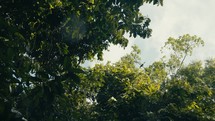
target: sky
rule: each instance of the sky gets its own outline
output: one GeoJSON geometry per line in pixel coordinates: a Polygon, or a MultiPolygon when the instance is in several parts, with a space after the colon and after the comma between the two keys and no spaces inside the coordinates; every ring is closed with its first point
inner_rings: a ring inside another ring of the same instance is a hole
{"type": "Polygon", "coordinates": [[[150,38],[144,39],[138,37],[136,38],[128,38],[129,42],[128,46],[124,49],[119,46],[110,45],[109,51],[104,51],[104,61],[100,62],[100,61],[87,62],[88,65],[92,66],[96,63],[104,63],[104,65],[107,61],[116,62],[124,55],[131,52],[131,46],[135,44],[141,49],[141,54],[142,62],[145,62],[147,66],[151,64],[155,61],[159,60],[162,56],[160,49],[170,36],[176,38],[185,34],[196,35],[204,40],[205,46],[194,49],[192,57],[187,57],[186,63],[197,60],[203,60],[215,57],[215,12],[214,14],[215,8],[215,0],[209,0],[205,1],[201,0],[164,0],[164,6],[160,6],[148,4],[143,5],[140,9],[141,13],[145,16],[149,17],[151,20],[150,27],[152,30],[152,35],[150,38]]]}

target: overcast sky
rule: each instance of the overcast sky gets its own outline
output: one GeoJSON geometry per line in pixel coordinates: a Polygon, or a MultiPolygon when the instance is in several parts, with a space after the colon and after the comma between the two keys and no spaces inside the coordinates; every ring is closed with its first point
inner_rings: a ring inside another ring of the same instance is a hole
{"type": "MultiPolygon", "coordinates": [[[[152,28],[152,35],[149,39],[133,38],[129,38],[130,41],[128,47],[125,49],[121,48],[118,46],[112,46],[108,49],[111,51],[104,53],[104,64],[108,61],[115,62],[119,60],[122,56],[131,51],[131,46],[136,43],[142,51],[141,56],[143,62],[146,62],[146,66],[157,60],[161,57],[160,49],[164,44],[168,37],[173,37],[177,38],[182,35],[186,34],[195,35],[202,38],[205,42],[205,46],[198,48],[193,52],[193,56],[187,59],[187,62],[194,60],[204,60],[210,58],[215,57],[215,12],[215,0],[174,0],[164,0],[164,6],[143,5],[140,9],[142,14],[149,17],[151,20],[150,28],[152,28]]],[[[98,64],[98,61],[93,62],[98,64]]]]}

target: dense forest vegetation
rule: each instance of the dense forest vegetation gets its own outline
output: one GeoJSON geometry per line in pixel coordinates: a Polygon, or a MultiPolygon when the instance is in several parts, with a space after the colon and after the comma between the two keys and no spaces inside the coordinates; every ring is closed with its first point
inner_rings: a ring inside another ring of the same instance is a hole
{"type": "Polygon", "coordinates": [[[119,45],[126,47],[128,43],[128,39],[123,36],[126,32],[132,37],[140,36],[144,39],[150,37],[152,31],[149,27],[150,19],[140,13],[139,7],[145,4],[163,5],[163,0],[53,0],[0,0],[0,110],[0,121],[211,121],[215,120],[215,58],[208,59],[204,62],[200,61],[196,61],[185,65],[184,62],[187,56],[192,55],[192,52],[196,47],[204,45],[204,42],[199,36],[186,34],[177,38],[169,37],[162,50],[170,53],[159,60],[146,67],[141,63],[140,52],[138,46],[133,46],[133,52],[124,56],[117,63],[98,64],[91,68],[81,66],[85,61],[95,59],[102,60],[103,50],[107,50],[110,44],[119,45]]]}

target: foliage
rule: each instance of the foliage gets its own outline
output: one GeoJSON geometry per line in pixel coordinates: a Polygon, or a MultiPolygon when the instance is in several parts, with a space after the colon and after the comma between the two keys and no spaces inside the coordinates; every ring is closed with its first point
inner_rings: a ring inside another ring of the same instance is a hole
{"type": "Polygon", "coordinates": [[[138,58],[139,50],[134,46],[134,51],[130,54],[125,56],[118,62],[112,65],[109,64],[105,65],[96,65],[93,69],[97,74],[96,78],[100,75],[99,79],[101,84],[95,93],[94,99],[95,103],[92,108],[93,114],[93,120],[107,120],[122,121],[129,120],[127,121],[157,120],[168,121],[179,120],[194,121],[192,120],[201,121],[210,121],[215,120],[214,112],[215,107],[214,94],[215,94],[213,86],[214,82],[213,75],[214,71],[214,59],[207,60],[204,66],[201,61],[194,62],[186,66],[182,66],[177,72],[175,77],[171,77],[167,76],[168,74],[169,66],[162,61],[156,62],[149,66],[143,69],[136,65],[135,62],[138,62],[138,58]]]}
{"type": "MultiPolygon", "coordinates": [[[[177,71],[183,66],[183,63],[187,56],[192,55],[192,53],[193,49],[201,45],[203,46],[204,45],[204,41],[199,37],[195,36],[197,35],[191,36],[188,34],[181,36],[180,37],[176,39],[172,37],[168,38],[168,40],[165,44],[164,47],[162,47],[161,51],[164,52],[162,51],[168,50],[170,52],[170,56],[166,63],[166,65],[169,69],[168,70],[169,75],[174,76],[176,76],[177,71]]],[[[166,61],[165,56],[163,57],[164,61],[166,61]]]]}
{"type": "Polygon", "coordinates": [[[74,96],[80,85],[81,80],[79,75],[84,72],[80,65],[83,61],[91,59],[95,56],[102,60],[102,52],[107,49],[110,44],[119,44],[123,47],[127,46],[128,40],[123,36],[125,32],[130,33],[130,36],[146,38],[151,35],[151,30],[149,27],[150,19],[146,17],[139,12],[139,7],[146,3],[152,3],[156,5],[163,5],[162,0],[122,0],[118,1],[112,0],[105,1],[99,0],[25,0],[0,0],[0,53],[0,77],[1,81],[0,88],[0,117],[4,120],[22,120],[23,117],[30,120],[58,120],[63,114],[56,113],[63,108],[58,106],[68,99],[68,93],[72,93],[72,101],[71,108],[75,108],[72,112],[71,117],[80,117],[76,113],[76,109],[80,111],[76,103],[83,99],[82,95],[74,96]],[[66,90],[71,88],[71,91],[66,90]],[[67,87],[68,85],[72,87],[67,87]]]}
{"type": "Polygon", "coordinates": [[[38,121],[69,121],[73,120],[84,121],[106,120],[113,121],[129,121],[156,120],[167,121],[171,120],[204,121],[210,121],[215,120],[215,91],[214,87],[215,81],[215,59],[208,59],[205,63],[198,61],[185,65],[183,63],[187,55],[191,55],[194,48],[200,45],[203,45],[203,41],[198,36],[183,35],[177,39],[173,38],[169,38],[165,46],[171,52],[168,60],[155,62],[147,67],[143,67],[139,57],[140,51],[137,46],[133,46],[133,51],[114,64],[98,65],[92,68],[82,68],[80,64],[97,56],[98,59],[102,59],[102,52],[107,49],[110,44],[119,44],[123,47],[127,47],[128,41],[123,35],[127,33],[134,37],[138,36],[145,38],[151,36],[151,30],[149,27],[150,19],[140,14],[139,7],[146,3],[151,3],[155,5],[163,5],[163,0],[138,0],[134,1],[130,0],[110,0],[106,1],[96,0],[47,0],[41,1],[33,0],[1,1],[0,12],[0,77],[1,81],[0,88],[0,120],[19,121],[23,120],[38,121]]]}
{"type": "MultiPolygon", "coordinates": [[[[101,85],[99,89],[99,90],[96,91],[96,95],[95,97],[96,103],[93,109],[95,111],[94,120],[131,120],[135,119],[136,120],[142,116],[143,114],[138,113],[139,110],[140,112],[143,108],[144,104],[138,105],[142,102],[137,102],[143,100],[141,99],[137,99],[141,96],[143,96],[147,99],[154,100],[149,98],[156,93],[159,89],[159,85],[155,82],[151,81],[148,75],[144,73],[143,69],[137,68],[135,66],[135,62],[138,61],[139,55],[138,57],[139,50],[134,47],[134,51],[130,54],[123,57],[122,56],[122,60],[112,65],[109,64],[105,65],[99,65],[95,66],[93,70],[98,72],[102,74],[95,74],[98,75],[103,75],[99,78],[103,81],[100,81],[101,85]]],[[[147,103],[146,101],[145,104],[147,103]]]]}

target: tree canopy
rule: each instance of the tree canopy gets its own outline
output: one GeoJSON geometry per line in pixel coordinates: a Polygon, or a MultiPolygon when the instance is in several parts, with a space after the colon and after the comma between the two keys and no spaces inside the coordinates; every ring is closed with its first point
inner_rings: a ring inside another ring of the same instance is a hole
{"type": "Polygon", "coordinates": [[[201,38],[187,34],[176,38],[170,37],[163,48],[171,52],[170,54],[158,61],[146,67],[141,63],[140,52],[138,46],[133,46],[133,52],[124,56],[117,63],[98,64],[91,68],[82,67],[81,64],[96,57],[101,60],[102,58],[103,50],[107,50],[110,44],[118,44],[125,48],[129,42],[123,35],[127,33],[134,37],[139,36],[143,38],[147,38],[151,36],[152,31],[149,27],[150,19],[140,13],[139,7],[145,4],[163,5],[163,0],[109,0],[105,1],[99,0],[46,0],[42,1],[36,0],[16,0],[6,1],[0,0],[0,80],[0,120],[7,121],[22,121],[26,120],[33,121],[134,121],[142,121],[146,120],[151,121],[157,120],[164,121],[179,121],[183,120],[190,121],[210,121],[215,120],[215,91],[214,87],[215,81],[215,59],[209,59],[204,62],[198,61],[185,65],[184,62],[187,56],[191,55],[194,48],[204,44],[201,38]]]}
{"type": "MultiPolygon", "coordinates": [[[[165,62],[162,60],[158,61],[147,67],[141,68],[137,66],[138,60],[139,50],[134,47],[134,51],[130,54],[122,57],[120,61],[112,65],[109,64],[105,65],[96,65],[92,70],[96,74],[93,80],[97,79],[101,83],[100,88],[97,92],[94,97],[96,101],[93,107],[96,117],[94,120],[136,121],[148,120],[175,121],[185,120],[188,121],[210,121],[215,120],[215,104],[214,95],[215,91],[213,86],[214,82],[213,76],[215,71],[213,67],[214,65],[214,59],[208,59],[204,65],[201,61],[193,62],[187,65],[180,63],[180,67],[174,76],[169,76],[169,61],[172,61],[172,58],[165,62]],[[103,75],[99,77],[96,75],[103,75]]],[[[196,36],[185,35],[181,37],[186,37],[192,42],[192,38],[196,38],[196,36]]],[[[181,41],[176,41],[176,43],[171,43],[171,47],[181,43],[181,41]]],[[[176,69],[172,67],[170,72],[176,69]]],[[[191,44],[192,48],[197,45],[191,44]]]]}
{"type": "Polygon", "coordinates": [[[155,5],[163,5],[163,0],[138,0],[134,1],[130,0],[110,0],[106,1],[98,0],[46,0],[42,1],[36,0],[8,0],[10,1],[1,0],[0,3],[0,53],[0,71],[1,85],[0,92],[1,96],[0,101],[0,117],[3,117],[3,120],[15,120],[15,115],[19,115],[23,114],[25,118],[32,120],[52,120],[51,117],[58,117],[51,113],[54,109],[53,103],[58,96],[64,95],[65,91],[65,83],[71,83],[70,85],[74,92],[79,85],[80,79],[77,75],[84,72],[83,71],[79,64],[96,56],[100,59],[102,59],[102,51],[107,49],[110,44],[119,44],[123,47],[127,46],[128,40],[123,36],[126,31],[129,35],[134,37],[139,36],[143,38],[149,37],[151,34],[151,30],[149,27],[150,19],[143,15],[139,11],[139,7],[146,3],[151,3],[155,5]]]}

